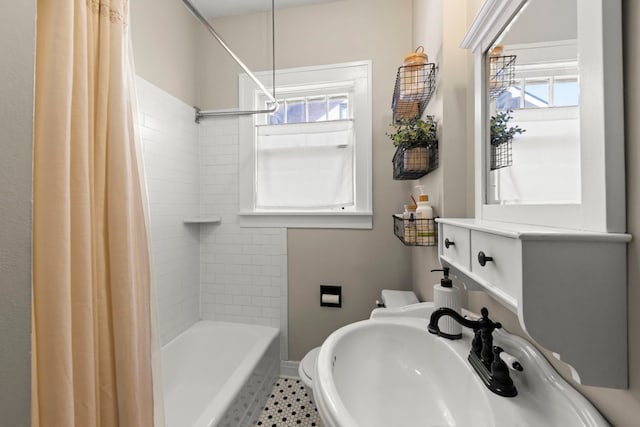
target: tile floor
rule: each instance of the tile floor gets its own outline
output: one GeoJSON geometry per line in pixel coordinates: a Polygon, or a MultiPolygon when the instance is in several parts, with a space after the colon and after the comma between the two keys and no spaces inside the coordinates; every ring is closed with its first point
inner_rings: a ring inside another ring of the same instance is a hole
{"type": "Polygon", "coordinates": [[[284,377],[280,377],[277,381],[269,398],[256,425],[262,427],[323,427],[323,426],[316,408],[313,402],[313,396],[306,393],[303,383],[298,378],[284,377]]]}

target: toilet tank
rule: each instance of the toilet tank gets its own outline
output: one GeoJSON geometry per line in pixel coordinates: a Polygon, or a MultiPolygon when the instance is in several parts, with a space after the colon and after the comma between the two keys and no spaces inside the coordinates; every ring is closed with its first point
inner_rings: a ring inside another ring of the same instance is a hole
{"type": "Polygon", "coordinates": [[[370,317],[371,319],[383,317],[393,317],[397,316],[410,317],[428,318],[434,310],[433,302],[419,302],[414,292],[410,291],[389,290],[385,289],[381,291],[381,296],[384,307],[375,308],[371,313],[370,317]]]}

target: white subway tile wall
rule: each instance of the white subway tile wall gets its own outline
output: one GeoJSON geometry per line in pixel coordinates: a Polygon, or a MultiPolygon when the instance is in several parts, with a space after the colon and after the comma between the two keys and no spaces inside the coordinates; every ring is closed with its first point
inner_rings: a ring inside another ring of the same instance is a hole
{"type": "Polygon", "coordinates": [[[287,241],[286,228],[240,228],[238,221],[239,204],[238,195],[239,152],[238,139],[238,119],[234,117],[203,119],[199,126],[200,154],[201,216],[217,215],[222,219],[220,224],[201,226],[201,312],[204,319],[266,325],[281,328],[281,358],[286,361],[288,354],[287,309],[287,241]]]}
{"type": "Polygon", "coordinates": [[[194,109],[146,81],[138,77],[136,81],[139,107],[139,121],[149,201],[152,272],[158,306],[159,330],[161,344],[165,344],[200,318],[200,246],[199,225],[183,225],[183,218],[198,216],[200,194],[198,128],[194,120],[194,109]]]}
{"type": "Polygon", "coordinates": [[[199,125],[194,122],[194,109],[146,81],[138,77],[139,114],[150,206],[152,265],[157,300],[161,343],[166,343],[200,318],[214,320],[266,325],[281,328],[281,356],[285,361],[288,356],[287,311],[287,237],[285,228],[240,228],[238,224],[238,118],[203,119],[199,125]],[[219,224],[183,224],[183,218],[218,216],[222,218],[219,224]]]}

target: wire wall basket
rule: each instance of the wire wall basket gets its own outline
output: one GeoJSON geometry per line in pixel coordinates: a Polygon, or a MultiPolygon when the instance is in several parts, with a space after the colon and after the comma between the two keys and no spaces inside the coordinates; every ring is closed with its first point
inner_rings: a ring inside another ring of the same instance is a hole
{"type": "Polygon", "coordinates": [[[509,140],[500,144],[496,145],[490,144],[490,169],[495,170],[506,167],[511,166],[513,162],[512,155],[512,139],[509,140]]]}
{"type": "Polygon", "coordinates": [[[412,246],[437,246],[437,225],[434,219],[425,219],[421,218],[407,219],[400,214],[393,215],[394,227],[394,233],[405,245],[412,246]]]}
{"type": "Polygon", "coordinates": [[[431,63],[423,64],[402,66],[398,69],[392,102],[393,119],[395,123],[403,120],[408,120],[421,116],[425,109],[435,90],[435,64],[431,63]]]}
{"type": "Polygon", "coordinates": [[[490,56],[489,71],[489,94],[491,99],[495,99],[507,90],[507,89],[515,84],[515,69],[516,55],[507,55],[505,56],[490,56]]]}
{"type": "Polygon", "coordinates": [[[419,147],[408,150],[402,147],[398,147],[393,158],[393,180],[408,180],[417,179],[436,169],[439,164],[438,143],[436,142],[426,147],[419,147]]]}

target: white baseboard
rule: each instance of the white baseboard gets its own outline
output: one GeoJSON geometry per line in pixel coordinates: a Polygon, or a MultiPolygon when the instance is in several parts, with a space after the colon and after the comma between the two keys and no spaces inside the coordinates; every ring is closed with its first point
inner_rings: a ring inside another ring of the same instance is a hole
{"type": "Polygon", "coordinates": [[[299,378],[298,371],[299,366],[300,362],[298,361],[286,361],[282,360],[280,368],[280,375],[288,377],[299,378]]]}

